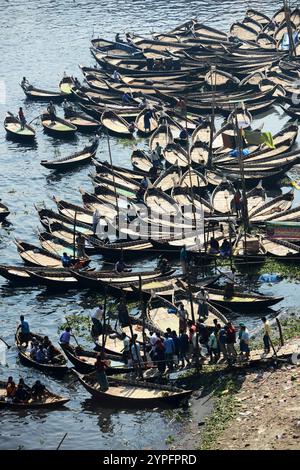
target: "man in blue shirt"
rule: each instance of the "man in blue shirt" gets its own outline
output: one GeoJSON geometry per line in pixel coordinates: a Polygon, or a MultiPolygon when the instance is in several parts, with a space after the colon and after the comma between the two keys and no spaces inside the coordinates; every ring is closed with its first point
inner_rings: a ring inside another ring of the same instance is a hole
{"type": "Polygon", "coordinates": [[[22,344],[25,343],[26,347],[27,348],[29,340],[30,340],[30,330],[29,323],[26,321],[25,320],[23,315],[21,315],[20,318],[20,322],[21,322],[19,327],[21,330],[20,341],[21,339],[22,344]]]}
{"type": "Polygon", "coordinates": [[[69,346],[71,335],[71,329],[70,327],[66,327],[64,332],[61,334],[60,339],[60,343],[64,345],[69,346]]]}
{"type": "Polygon", "coordinates": [[[173,369],[173,357],[175,352],[175,348],[173,339],[170,337],[168,333],[165,333],[164,336],[165,356],[165,360],[167,364],[170,371],[174,370],[173,369]]]}
{"type": "Polygon", "coordinates": [[[61,260],[63,267],[67,268],[71,266],[72,262],[72,260],[70,256],[68,256],[66,252],[64,252],[61,258],[61,260]]]}

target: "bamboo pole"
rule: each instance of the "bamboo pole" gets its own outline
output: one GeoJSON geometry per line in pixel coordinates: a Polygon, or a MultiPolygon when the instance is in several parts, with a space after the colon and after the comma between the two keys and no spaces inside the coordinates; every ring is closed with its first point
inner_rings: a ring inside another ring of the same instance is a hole
{"type": "MultiPolygon", "coordinates": [[[[214,73],[214,79],[215,77],[214,84],[212,81],[212,105],[210,123],[210,133],[209,150],[207,166],[208,169],[210,169],[212,165],[213,149],[214,130],[215,116],[215,102],[216,82],[216,77],[214,73]]],[[[216,66],[212,64],[211,69],[211,73],[216,72],[216,66]]]]}

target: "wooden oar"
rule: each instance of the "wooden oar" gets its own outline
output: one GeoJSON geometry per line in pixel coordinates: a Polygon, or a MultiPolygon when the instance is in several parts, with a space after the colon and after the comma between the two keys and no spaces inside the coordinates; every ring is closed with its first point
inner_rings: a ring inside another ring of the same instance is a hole
{"type": "Polygon", "coordinates": [[[0,340],[4,343],[9,350],[11,347],[1,336],[0,339],[0,340]]]}

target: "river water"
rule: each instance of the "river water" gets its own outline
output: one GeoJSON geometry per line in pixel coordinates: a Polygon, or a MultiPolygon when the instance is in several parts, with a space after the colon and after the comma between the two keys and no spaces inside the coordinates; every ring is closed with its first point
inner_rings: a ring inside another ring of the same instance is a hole
{"type": "MultiPolygon", "coordinates": [[[[6,110],[17,112],[19,106],[23,106],[28,121],[39,115],[44,105],[25,101],[19,84],[23,76],[40,88],[55,89],[64,72],[80,77],[78,64],[93,65],[89,50],[89,40],[94,36],[113,38],[117,32],[131,31],[141,34],[157,31],[167,31],[179,23],[196,16],[202,21],[225,31],[233,21],[241,18],[249,5],[271,15],[280,2],[276,0],[260,1],[192,1],[158,0],[151,2],[140,1],[46,0],[1,0],[0,5],[0,53],[1,57],[0,80],[0,120],[3,121],[6,110]]],[[[0,449],[55,449],[64,433],[69,432],[62,449],[167,449],[166,438],[180,434],[182,427],[169,413],[156,409],[148,411],[124,411],[94,405],[81,386],[73,382],[72,377],[59,381],[42,376],[44,382],[53,390],[70,396],[71,400],[64,410],[56,411],[22,412],[0,411],[0,449]]],[[[0,196],[10,209],[9,226],[0,227],[0,263],[21,263],[12,238],[17,237],[37,244],[38,218],[33,204],[44,202],[53,208],[51,197],[56,195],[70,201],[81,203],[78,187],[92,189],[88,174],[93,167],[87,167],[57,177],[39,164],[40,160],[68,155],[87,144],[88,137],[79,134],[73,142],[60,142],[43,134],[41,127],[37,126],[37,148],[21,146],[6,140],[4,130],[0,130],[0,196]]],[[[0,334],[8,343],[13,344],[15,327],[20,314],[24,314],[35,331],[40,331],[55,339],[66,314],[75,313],[89,314],[99,299],[97,294],[70,292],[51,296],[42,288],[13,288],[0,277],[0,334]]],[[[22,376],[31,383],[42,375],[18,363],[16,349],[12,347],[7,354],[8,368],[0,366],[0,379],[6,378],[10,372],[17,379],[22,376]]],[[[260,292],[286,296],[278,308],[294,311],[298,302],[295,285],[285,281],[275,286],[262,285],[260,292]]],[[[122,140],[112,139],[112,152],[115,163],[129,165],[130,145],[122,140]]],[[[276,133],[288,120],[277,108],[267,118],[265,127],[276,133]]],[[[103,140],[97,154],[102,159],[107,159],[107,148],[103,140]]],[[[258,326],[259,313],[247,320],[252,328],[258,326]]],[[[261,115],[254,123],[259,125],[266,117],[261,115]]],[[[145,266],[145,262],[137,262],[135,266],[145,266]]]]}

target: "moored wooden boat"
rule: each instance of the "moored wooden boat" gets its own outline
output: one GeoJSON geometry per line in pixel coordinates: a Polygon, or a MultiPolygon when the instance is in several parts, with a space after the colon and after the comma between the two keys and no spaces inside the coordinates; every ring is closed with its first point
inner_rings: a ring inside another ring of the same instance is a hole
{"type": "Polygon", "coordinates": [[[232,183],[225,179],[223,179],[221,183],[216,187],[212,194],[211,199],[211,204],[214,208],[217,211],[224,214],[232,213],[232,206],[235,192],[232,183]]]}
{"type": "Polygon", "coordinates": [[[101,391],[101,388],[97,381],[94,373],[87,375],[82,375],[75,371],[74,373],[76,374],[80,382],[84,387],[92,396],[96,400],[104,404],[107,402],[125,406],[152,406],[165,403],[172,404],[176,404],[182,400],[187,398],[191,395],[192,391],[186,390],[164,385],[164,386],[141,381],[131,381],[108,378],[109,387],[107,391],[101,391]]]}
{"type": "Polygon", "coordinates": [[[43,101],[50,102],[48,101],[57,102],[62,102],[66,95],[65,93],[50,91],[37,88],[31,85],[27,85],[23,86],[21,85],[22,88],[27,98],[31,99],[32,100],[43,101]]]}
{"type": "Polygon", "coordinates": [[[58,159],[52,160],[43,160],[39,163],[46,168],[61,171],[63,171],[77,167],[89,162],[95,157],[97,151],[98,145],[93,144],[86,147],[81,151],[71,155],[67,157],[63,157],[58,159]]]}
{"type": "Polygon", "coordinates": [[[36,247],[36,246],[26,242],[23,242],[17,238],[15,242],[20,256],[25,263],[32,266],[48,267],[55,268],[61,268],[62,266],[61,260],[59,256],[51,253],[41,248],[36,247]]]}
{"type": "Polygon", "coordinates": [[[2,222],[9,216],[10,212],[7,206],[0,202],[0,222],[2,222]]]}
{"type": "Polygon", "coordinates": [[[106,110],[108,111],[104,111],[101,117],[101,122],[103,126],[107,129],[107,131],[113,135],[118,136],[129,138],[133,138],[133,133],[130,131],[128,122],[124,119],[120,117],[114,112],[110,110],[106,110]]]}

